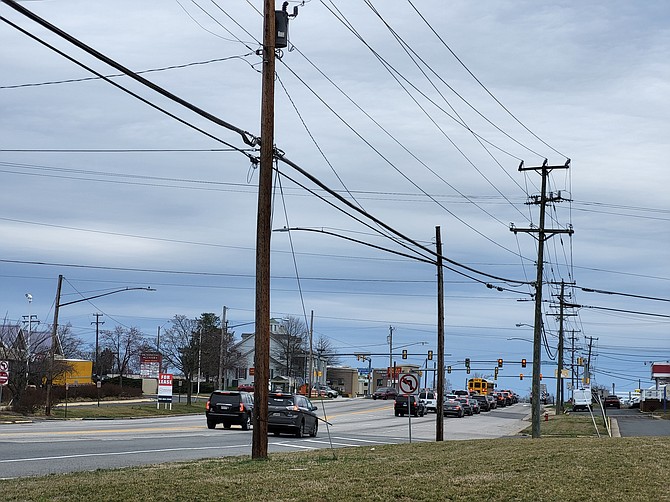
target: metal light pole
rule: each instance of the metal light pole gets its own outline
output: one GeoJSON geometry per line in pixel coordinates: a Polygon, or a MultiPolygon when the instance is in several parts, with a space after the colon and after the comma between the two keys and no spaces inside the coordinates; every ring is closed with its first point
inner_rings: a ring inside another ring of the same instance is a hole
{"type": "Polygon", "coordinates": [[[198,357],[198,366],[197,387],[197,391],[196,393],[199,398],[200,391],[201,371],[201,360],[202,338],[202,328],[200,328],[199,331],[198,357]]]}
{"type": "Polygon", "coordinates": [[[51,413],[51,399],[53,383],[53,375],[58,322],[59,311],[61,307],[90,300],[126,291],[134,290],[157,291],[153,288],[149,287],[128,287],[84,298],[63,303],[60,302],[62,283],[63,277],[61,273],[58,278],[57,292],[55,302],[53,323],[51,337],[51,347],[48,362],[46,397],[45,415],[49,416],[51,413]]]}

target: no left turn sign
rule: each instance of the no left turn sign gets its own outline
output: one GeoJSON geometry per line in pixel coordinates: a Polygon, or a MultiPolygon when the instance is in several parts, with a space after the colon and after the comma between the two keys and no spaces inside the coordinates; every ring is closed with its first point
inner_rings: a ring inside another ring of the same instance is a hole
{"type": "Polygon", "coordinates": [[[7,372],[9,369],[9,365],[8,361],[4,360],[0,360],[0,371],[5,372],[7,372]]]}
{"type": "Polygon", "coordinates": [[[404,394],[410,395],[418,393],[419,384],[419,380],[417,375],[413,374],[401,374],[398,383],[400,392],[404,394]]]}

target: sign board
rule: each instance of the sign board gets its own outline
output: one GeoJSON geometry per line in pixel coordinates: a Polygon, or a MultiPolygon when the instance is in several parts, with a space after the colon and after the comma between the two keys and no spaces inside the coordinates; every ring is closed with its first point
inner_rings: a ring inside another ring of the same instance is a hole
{"type": "Polygon", "coordinates": [[[358,374],[363,375],[368,375],[370,372],[370,368],[366,367],[367,368],[357,368],[358,374]]]}
{"type": "Polygon", "coordinates": [[[5,371],[0,371],[0,386],[3,386],[7,384],[9,380],[9,373],[5,371]]]}
{"type": "Polygon", "coordinates": [[[401,374],[398,381],[398,385],[399,391],[403,394],[412,395],[418,393],[419,385],[419,377],[415,374],[401,374]]]}
{"type": "Polygon", "coordinates": [[[249,374],[250,376],[254,376],[255,372],[255,368],[254,367],[250,367],[249,370],[249,374]]]}
{"type": "Polygon", "coordinates": [[[140,354],[140,376],[143,378],[159,378],[162,360],[162,355],[157,352],[145,352],[140,354]]]}
{"type": "Polygon", "coordinates": [[[396,377],[402,373],[402,368],[401,366],[397,366],[395,367],[388,367],[387,370],[387,376],[390,377],[396,377]]]}
{"type": "Polygon", "coordinates": [[[9,370],[9,362],[5,360],[0,360],[0,371],[4,372],[8,372],[9,370]]]}
{"type": "Polygon", "coordinates": [[[670,363],[655,363],[657,362],[651,364],[651,378],[654,379],[658,378],[665,379],[670,378],[670,363]]]}
{"type": "Polygon", "coordinates": [[[173,386],[173,374],[160,374],[158,380],[158,402],[165,402],[170,403],[172,402],[173,386]]]}

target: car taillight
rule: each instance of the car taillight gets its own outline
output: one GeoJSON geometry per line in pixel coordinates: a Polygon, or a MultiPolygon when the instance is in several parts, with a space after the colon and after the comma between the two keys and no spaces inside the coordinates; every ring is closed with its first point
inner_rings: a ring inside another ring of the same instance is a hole
{"type": "Polygon", "coordinates": [[[206,405],[206,410],[209,410],[210,408],[210,400],[207,400],[206,405]]]}
{"type": "Polygon", "coordinates": [[[239,407],[239,411],[242,412],[244,412],[245,408],[243,403],[240,403],[239,407]]]}

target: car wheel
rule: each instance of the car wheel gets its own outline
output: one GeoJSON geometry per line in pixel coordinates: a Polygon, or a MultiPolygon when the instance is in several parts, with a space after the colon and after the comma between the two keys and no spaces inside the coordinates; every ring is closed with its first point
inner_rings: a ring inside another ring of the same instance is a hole
{"type": "Polygon", "coordinates": [[[216,425],[216,422],[208,420],[207,423],[208,430],[209,429],[214,429],[216,425]]]}
{"type": "Polygon", "coordinates": [[[395,411],[395,415],[396,417],[400,416],[400,413],[397,411],[395,411]]]}
{"type": "Polygon", "coordinates": [[[376,397],[378,396],[374,395],[372,396],[373,400],[376,400],[378,398],[376,397]]]}
{"type": "Polygon", "coordinates": [[[318,420],[316,420],[312,429],[312,430],[309,435],[311,436],[309,437],[316,437],[318,432],[318,420]]]}
{"type": "Polygon", "coordinates": [[[382,398],[383,400],[387,400],[387,396],[383,396],[382,398]]]}
{"type": "Polygon", "coordinates": [[[242,430],[249,430],[251,427],[251,418],[249,415],[245,415],[243,423],[241,424],[242,430]]]}
{"type": "Polygon", "coordinates": [[[297,430],[295,434],[295,435],[297,438],[301,438],[305,436],[305,424],[304,420],[303,420],[297,430]]]}
{"type": "Polygon", "coordinates": [[[223,425],[224,429],[229,429],[231,428],[231,424],[229,423],[224,423],[223,425]]]}
{"type": "Polygon", "coordinates": [[[462,410],[458,416],[458,418],[463,418],[464,416],[464,414],[462,410]]]}

